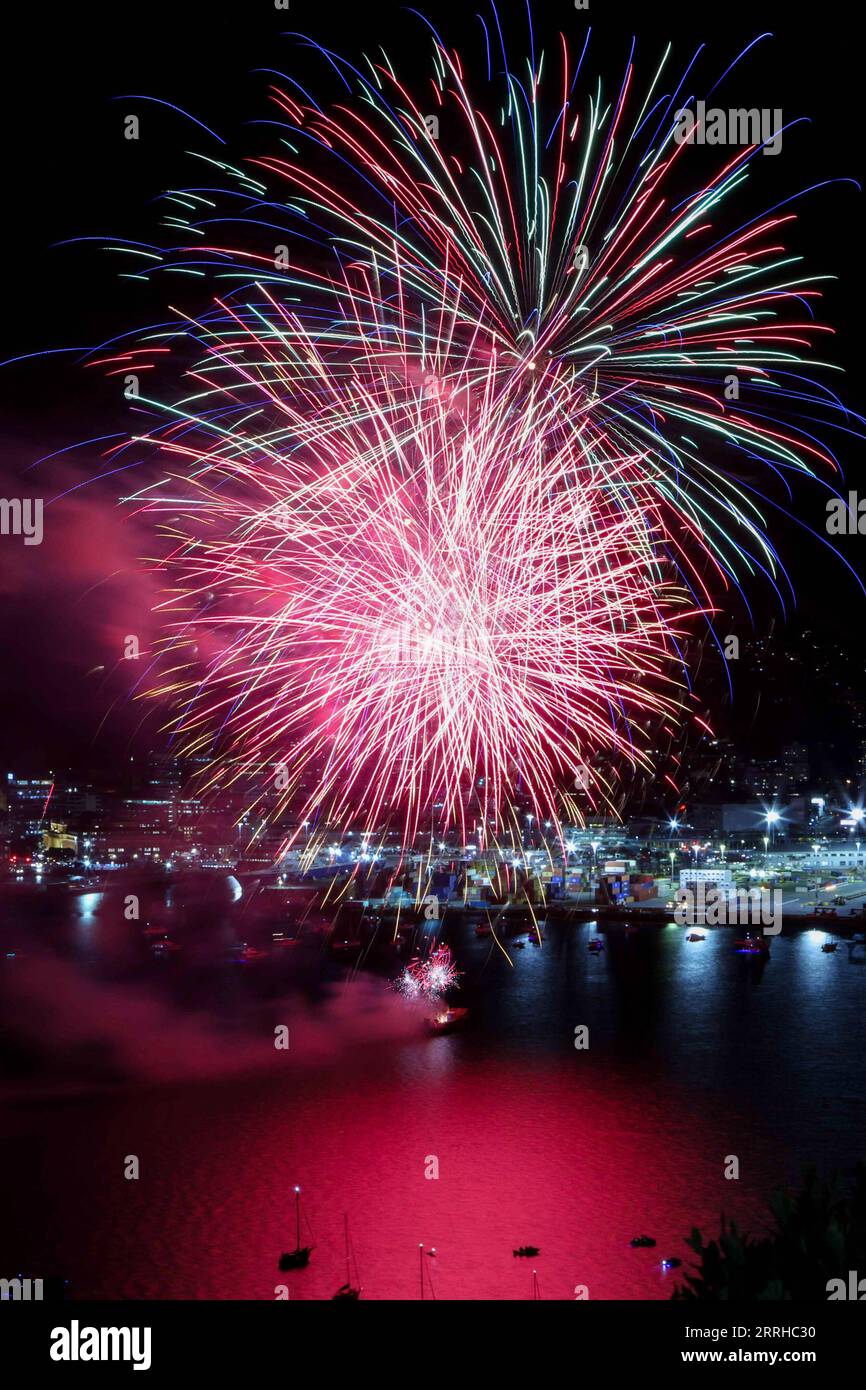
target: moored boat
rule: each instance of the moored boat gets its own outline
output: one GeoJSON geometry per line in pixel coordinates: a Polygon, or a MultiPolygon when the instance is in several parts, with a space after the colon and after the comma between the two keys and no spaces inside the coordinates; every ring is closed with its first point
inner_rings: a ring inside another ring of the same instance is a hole
{"type": "Polygon", "coordinates": [[[739,953],[755,955],[769,955],[770,950],[769,943],[766,938],[760,937],[755,937],[748,933],[744,938],[735,940],[735,950],[739,953]]]}
{"type": "Polygon", "coordinates": [[[344,1213],[345,1252],[346,1264],[346,1282],[340,1286],[332,1297],[332,1301],[356,1301],[360,1299],[361,1289],[357,1279],[357,1268],[355,1273],[356,1283],[352,1283],[352,1252],[349,1234],[348,1215],[344,1213]]]}
{"type": "Polygon", "coordinates": [[[281,1254],[277,1265],[281,1271],[306,1267],[314,1246],[301,1246],[300,1240],[301,1234],[301,1224],[300,1187],[295,1185],[296,1205],[296,1245],[295,1249],[281,1254]]]}

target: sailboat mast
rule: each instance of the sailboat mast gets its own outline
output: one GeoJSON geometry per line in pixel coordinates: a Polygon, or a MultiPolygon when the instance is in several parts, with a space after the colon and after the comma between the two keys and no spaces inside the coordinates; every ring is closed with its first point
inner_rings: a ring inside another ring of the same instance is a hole
{"type": "Polygon", "coordinates": [[[296,1228],[297,1232],[296,1247],[300,1250],[300,1188],[296,1186],[295,1190],[296,1196],[296,1228]]]}

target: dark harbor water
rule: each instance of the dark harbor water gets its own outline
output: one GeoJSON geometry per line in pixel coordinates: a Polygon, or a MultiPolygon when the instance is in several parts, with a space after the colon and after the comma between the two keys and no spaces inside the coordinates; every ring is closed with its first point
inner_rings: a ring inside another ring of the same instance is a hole
{"type": "Polygon", "coordinates": [[[271,936],[273,909],[223,884],[147,908],[183,949],[154,960],[138,924],[125,922],[118,897],[9,896],[3,902],[0,1014],[3,1067],[1,1272],[66,1277],[75,1298],[270,1298],[286,1283],[292,1299],[328,1299],[345,1279],[343,1223],[347,1212],[364,1299],[420,1298],[443,1299],[529,1299],[534,1268],[542,1299],[568,1299],[583,1284],[593,1299],[669,1298],[677,1275],[660,1270],[662,1257],[692,1258],[683,1240],[695,1224],[716,1235],[720,1211],[757,1231],[770,1189],[808,1164],[845,1168],[866,1155],[866,968],[844,948],[822,954],[823,933],[803,931],[775,940],[767,965],[733,952],[733,930],[720,929],[691,944],[681,928],[605,926],[606,950],[590,954],[591,925],[547,925],[544,946],[504,953],[461,923],[447,932],[465,978],[453,999],[471,1010],[466,1028],[445,1037],[427,1035],[424,1014],[389,989],[387,968],[350,972],[326,956],[320,935],[245,967],[226,958],[231,943],[271,936]],[[293,1184],[300,1184],[315,1243],[309,1269],[279,1275],[276,1257],[294,1244],[293,1184]],[[511,1250],[524,1242],[541,1247],[537,1260],[515,1259],[511,1250]],[[631,1249],[629,1239],[645,1232],[657,1240],[655,1249],[631,1249]],[[274,1028],[289,1027],[289,1050],[274,1049],[274,1028]],[[589,1050],[573,1047],[579,1025],[589,1027],[589,1050]],[[739,1159],[740,1179],[724,1178],[729,1155],[739,1159]],[[137,1181],[123,1176],[130,1155],[140,1161],[137,1181]]]}

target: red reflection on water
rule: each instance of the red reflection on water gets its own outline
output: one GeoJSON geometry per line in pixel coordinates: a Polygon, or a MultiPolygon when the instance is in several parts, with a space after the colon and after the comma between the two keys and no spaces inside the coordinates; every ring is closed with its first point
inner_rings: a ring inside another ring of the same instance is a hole
{"type": "Polygon", "coordinates": [[[716,1235],[721,1208],[754,1227],[760,1221],[756,1193],[773,1181],[748,1118],[723,1113],[712,1097],[651,1085],[575,1054],[574,1060],[468,1056],[454,1037],[425,1040],[365,1056],[363,1068],[349,1060],[293,1077],[140,1092],[84,1105],[53,1108],[39,1117],[42,1146],[40,1246],[28,1263],[71,1277],[75,1297],[274,1298],[278,1285],[287,1284],[292,1299],[329,1299],[345,1278],[343,1216],[348,1213],[364,1299],[417,1299],[420,1295],[419,1244],[437,1249],[436,1259],[424,1258],[425,1298],[530,1299],[535,1268],[542,1298],[571,1299],[577,1285],[587,1285],[591,1299],[669,1298],[677,1275],[658,1268],[666,1255],[691,1261],[683,1238],[695,1224],[716,1235]],[[293,1186],[300,1183],[316,1246],[308,1270],[279,1274],[277,1256],[295,1243],[293,1186]],[[735,1183],[723,1177],[725,1155],[739,1155],[745,1179],[735,1183]],[[130,1183],[121,1176],[124,1154],[140,1156],[141,1179],[130,1183]],[[655,1249],[630,1249],[629,1239],[645,1232],[657,1240],[655,1249]],[[515,1259],[511,1251],[523,1243],[541,1247],[537,1259],[515,1259]],[[439,1179],[425,1178],[432,1156],[438,1160],[439,1179]]]}

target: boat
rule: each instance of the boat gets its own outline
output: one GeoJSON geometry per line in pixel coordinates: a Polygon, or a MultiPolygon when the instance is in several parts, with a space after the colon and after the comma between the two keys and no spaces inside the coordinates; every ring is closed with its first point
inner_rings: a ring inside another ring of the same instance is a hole
{"type": "Polygon", "coordinates": [[[596,953],[602,952],[605,947],[604,939],[596,937],[591,939],[588,943],[587,949],[591,952],[596,953]]]}
{"type": "Polygon", "coordinates": [[[448,1032],[461,1025],[468,1016],[469,1012],[468,1008],[454,1008],[446,1007],[428,1020],[428,1024],[434,1033],[440,1034],[448,1032]]]}
{"type": "Polygon", "coordinates": [[[267,953],[263,950],[247,943],[241,943],[230,951],[230,957],[233,963],[240,965],[254,964],[266,960],[267,953]]]}
{"type": "Polygon", "coordinates": [[[276,932],[272,934],[272,944],[275,949],[282,949],[292,947],[300,944],[301,938],[299,934],[294,936],[288,936],[281,932],[276,932]]]}
{"type": "Polygon", "coordinates": [[[480,923],[474,927],[475,934],[480,937],[492,934],[492,927],[486,923],[480,923]]]}
{"type": "Polygon", "coordinates": [[[526,942],[522,940],[516,940],[510,943],[513,949],[525,949],[526,945],[526,942]]]}
{"type": "Polygon", "coordinates": [[[821,948],[822,952],[835,952],[837,948],[838,943],[834,941],[829,941],[822,944],[821,948]]]}
{"type": "Polygon", "coordinates": [[[629,1243],[632,1248],[646,1248],[655,1247],[657,1241],[647,1235],[641,1235],[631,1239],[629,1243]]]}
{"type": "Polygon", "coordinates": [[[678,1268],[681,1266],[682,1262],[678,1257],[669,1257],[662,1260],[661,1265],[662,1269],[667,1270],[678,1268]]]}
{"type": "Polygon", "coordinates": [[[734,941],[735,950],[739,953],[758,955],[769,955],[770,948],[768,942],[763,938],[757,938],[749,934],[744,938],[734,941]]]}
{"type": "Polygon", "coordinates": [[[161,940],[151,941],[150,946],[151,953],[159,958],[182,951],[180,945],[170,940],[168,936],[164,936],[161,940]]]}
{"type": "Polygon", "coordinates": [[[703,942],[706,938],[704,934],[697,932],[692,932],[687,935],[686,940],[689,942],[703,942]]]}
{"type": "Polygon", "coordinates": [[[352,1283],[352,1257],[347,1213],[344,1218],[345,1247],[346,1269],[347,1278],[345,1283],[341,1285],[332,1297],[332,1301],[340,1300],[355,1301],[360,1300],[361,1290],[360,1285],[352,1283]]]}
{"type": "Polygon", "coordinates": [[[330,949],[336,953],[344,954],[359,953],[364,950],[364,944],[361,940],[344,938],[339,940],[332,940],[330,943],[330,949]]]}
{"type": "Polygon", "coordinates": [[[540,1248],[530,1245],[524,1245],[513,1250],[513,1254],[514,1258],[533,1257],[540,1254],[540,1248]]]}
{"type": "Polygon", "coordinates": [[[294,1250],[282,1253],[279,1259],[278,1266],[281,1271],[307,1267],[314,1246],[301,1246],[301,1224],[300,1187],[295,1186],[296,1204],[296,1246],[294,1250]]]}
{"type": "Polygon", "coordinates": [[[299,1247],[293,1251],[281,1253],[279,1264],[279,1270],[284,1271],[299,1268],[304,1268],[308,1265],[312,1247],[299,1247]]]}
{"type": "Polygon", "coordinates": [[[105,888],[105,879],[85,879],[73,879],[66,882],[65,887],[67,892],[71,894],[91,894],[103,892],[105,888]]]}
{"type": "MultiPolygon", "coordinates": [[[[425,1249],[423,1244],[419,1244],[419,1279],[420,1299],[424,1302],[425,1294],[425,1268],[424,1263],[425,1249]]],[[[429,1283],[431,1292],[435,1299],[435,1293],[433,1289],[432,1279],[428,1272],[426,1277],[429,1283]]],[[[435,1258],[435,1249],[426,1254],[432,1254],[435,1258]]]]}

